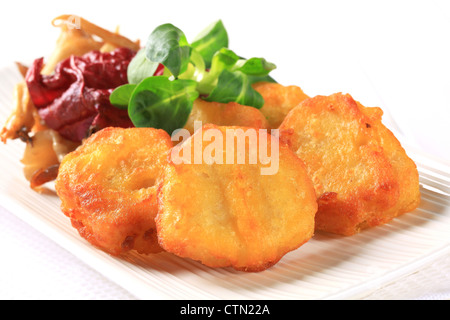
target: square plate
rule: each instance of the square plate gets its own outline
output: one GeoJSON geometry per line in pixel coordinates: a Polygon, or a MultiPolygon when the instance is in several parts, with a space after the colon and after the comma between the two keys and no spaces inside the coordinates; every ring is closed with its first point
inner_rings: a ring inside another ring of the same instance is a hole
{"type": "MultiPolygon", "coordinates": [[[[351,299],[363,297],[392,282],[415,271],[438,258],[450,253],[450,166],[416,150],[405,148],[409,155],[417,164],[420,176],[422,202],[418,209],[404,215],[385,225],[367,230],[351,237],[318,233],[307,243],[300,248],[284,256],[280,262],[268,270],[257,273],[246,273],[227,268],[213,269],[188,259],[183,259],[167,253],[145,256],[131,253],[119,258],[111,256],[93,247],[78,235],[77,231],[71,227],[70,221],[60,210],[60,200],[52,190],[47,194],[39,194],[30,189],[23,175],[20,161],[25,146],[19,141],[9,141],[4,147],[0,162],[3,174],[0,184],[0,199],[2,206],[57,242],[93,268],[123,287],[139,298],[144,299],[351,299]]],[[[12,94],[14,85],[22,79],[13,66],[0,69],[0,119],[3,124],[13,107],[12,94]]]]}

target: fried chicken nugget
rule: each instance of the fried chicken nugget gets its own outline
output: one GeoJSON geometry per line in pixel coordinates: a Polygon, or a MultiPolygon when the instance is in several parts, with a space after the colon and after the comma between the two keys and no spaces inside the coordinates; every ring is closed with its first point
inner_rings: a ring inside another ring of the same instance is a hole
{"type": "Polygon", "coordinates": [[[304,93],[300,87],[296,86],[284,86],[278,83],[262,82],[258,82],[253,85],[254,89],[261,94],[264,99],[264,104],[260,111],[266,118],[269,124],[270,128],[275,129],[279,127],[288,113],[300,103],[310,97],[304,93]]]}
{"type": "Polygon", "coordinates": [[[157,229],[160,245],[167,251],[177,255],[199,261],[210,267],[232,267],[238,270],[252,272],[262,271],[277,263],[286,253],[299,247],[312,237],[314,230],[314,218],[317,208],[316,198],[313,186],[303,163],[287,146],[278,144],[278,140],[269,135],[266,130],[255,130],[251,128],[229,127],[207,125],[174,149],[158,190],[159,212],[156,219],[157,229]],[[267,168],[268,162],[261,157],[256,161],[251,160],[250,152],[262,151],[266,145],[274,162],[278,153],[278,170],[263,174],[261,168],[267,168]],[[196,144],[203,140],[201,148],[204,162],[195,164],[196,144]],[[173,156],[182,150],[191,155],[190,161],[180,162],[173,156]],[[226,143],[226,135],[237,137],[232,143],[226,143]],[[238,159],[243,153],[249,158],[244,161],[238,159]],[[244,140],[245,133],[249,135],[249,139],[244,140]]]}
{"type": "Polygon", "coordinates": [[[398,140],[381,122],[382,110],[378,108],[365,108],[349,95],[338,93],[328,96],[318,96],[306,100],[290,112],[280,127],[281,140],[287,143],[305,163],[315,186],[319,207],[315,220],[317,230],[346,235],[352,235],[364,229],[386,223],[397,216],[415,209],[420,201],[418,173],[415,163],[408,157],[398,140]]]}
{"type": "Polygon", "coordinates": [[[170,137],[165,131],[151,128],[106,128],[91,136],[77,149],[63,158],[55,184],[56,191],[62,202],[61,209],[71,220],[72,224],[84,238],[94,245],[113,255],[118,255],[133,249],[144,254],[155,253],[162,250],[158,244],[154,219],[157,213],[157,188],[156,183],[167,160],[167,155],[172,145],[170,137]]]}
{"type": "Polygon", "coordinates": [[[195,127],[195,122],[198,121],[204,125],[209,124],[213,124],[221,126],[239,126],[265,129],[270,127],[265,117],[261,112],[261,111],[253,107],[241,105],[234,102],[228,103],[209,102],[201,99],[194,100],[194,102],[192,110],[184,128],[188,130],[193,135],[195,127]]]}

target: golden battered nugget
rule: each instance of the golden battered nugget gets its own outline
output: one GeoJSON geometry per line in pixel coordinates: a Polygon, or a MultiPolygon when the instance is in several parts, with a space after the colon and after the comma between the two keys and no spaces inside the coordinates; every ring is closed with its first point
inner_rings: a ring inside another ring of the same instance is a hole
{"type": "Polygon", "coordinates": [[[271,136],[264,130],[236,127],[223,127],[212,125],[206,125],[187,140],[173,149],[169,165],[165,167],[164,177],[158,190],[159,212],[156,219],[159,242],[164,249],[179,256],[193,259],[211,267],[231,267],[244,271],[261,271],[273,265],[287,253],[299,247],[312,237],[314,230],[314,218],[317,208],[316,198],[313,186],[302,161],[286,146],[277,144],[278,140],[271,136]],[[269,161],[260,156],[256,162],[252,160],[254,153],[258,153],[266,146],[272,161],[278,156],[278,170],[264,173],[262,169],[270,166],[269,161]],[[191,158],[184,157],[185,162],[175,158],[181,149],[191,154],[191,158]],[[226,135],[238,137],[231,143],[226,143],[226,135]],[[198,150],[205,156],[201,159],[196,157],[198,150]],[[239,160],[241,154],[245,154],[245,161],[239,160]],[[247,133],[248,139],[238,140],[247,133]],[[199,142],[203,143],[199,149],[195,147],[199,142]],[[239,148],[239,141],[244,143],[239,148]]]}
{"type": "Polygon", "coordinates": [[[55,184],[57,193],[62,202],[61,209],[71,220],[73,226],[79,231],[80,235],[94,245],[113,255],[118,255],[132,249],[145,254],[162,251],[157,241],[156,228],[154,219],[157,213],[157,190],[156,183],[167,160],[167,155],[172,145],[169,135],[164,131],[151,128],[106,128],[89,137],[80,147],[63,158],[55,184]]]}
{"type": "Polygon", "coordinates": [[[221,126],[239,126],[266,129],[277,129],[288,113],[301,102],[309,97],[297,86],[284,86],[278,83],[260,82],[253,85],[254,89],[260,93],[264,99],[264,106],[259,110],[253,107],[245,106],[235,103],[228,103],[208,102],[198,98],[194,103],[192,111],[185,126],[186,129],[193,133],[195,121],[201,121],[203,125],[208,124],[213,124],[221,126]]]}
{"type": "Polygon", "coordinates": [[[261,111],[253,107],[241,105],[234,102],[228,103],[209,102],[201,99],[198,99],[194,101],[193,107],[186,124],[184,128],[188,130],[193,135],[196,121],[200,122],[204,125],[209,124],[213,124],[221,126],[241,126],[265,129],[270,127],[265,117],[261,112],[261,111]]]}
{"type": "Polygon", "coordinates": [[[382,112],[380,108],[365,108],[349,95],[338,93],[328,96],[318,96],[306,100],[290,112],[280,127],[281,140],[287,143],[306,164],[309,174],[313,181],[318,199],[319,208],[315,219],[316,229],[344,235],[352,235],[363,229],[386,223],[398,215],[414,210],[418,206],[420,199],[418,176],[416,165],[407,155],[397,139],[381,122],[382,112]]]}
{"type": "Polygon", "coordinates": [[[260,82],[253,85],[254,89],[261,94],[264,99],[264,104],[260,111],[266,118],[269,124],[270,128],[274,129],[278,128],[288,113],[300,103],[310,97],[304,93],[300,87],[296,86],[284,86],[278,83],[260,82]]]}

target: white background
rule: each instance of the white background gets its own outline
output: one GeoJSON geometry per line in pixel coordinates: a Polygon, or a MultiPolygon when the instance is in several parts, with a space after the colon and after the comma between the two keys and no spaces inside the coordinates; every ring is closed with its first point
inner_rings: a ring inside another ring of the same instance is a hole
{"type": "MultiPolygon", "coordinates": [[[[78,1],[24,1],[2,2],[4,8],[0,10],[0,25],[2,44],[0,52],[0,65],[8,65],[15,61],[28,61],[50,54],[60,31],[51,26],[51,20],[62,13],[79,15],[112,31],[119,25],[122,33],[133,40],[140,39],[144,43],[147,36],[159,24],[170,22],[182,29],[191,41],[205,26],[218,19],[222,19],[229,33],[231,49],[244,57],[261,56],[278,65],[272,75],[282,84],[299,86],[309,95],[326,95],[337,92],[349,93],[365,106],[379,106],[385,111],[384,121],[403,143],[427,152],[443,160],[450,161],[450,1],[441,0],[427,1],[264,1],[235,0],[221,1],[78,1]]],[[[0,251],[2,255],[0,266],[0,298],[7,299],[36,298],[103,299],[132,299],[132,296],[91,269],[67,252],[9,213],[0,211],[0,251]]],[[[418,297],[426,293],[419,292],[418,297]]]]}

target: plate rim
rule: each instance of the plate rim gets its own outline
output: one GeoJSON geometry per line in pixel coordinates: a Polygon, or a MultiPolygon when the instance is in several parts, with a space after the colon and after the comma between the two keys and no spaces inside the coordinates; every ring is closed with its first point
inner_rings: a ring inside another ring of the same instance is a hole
{"type": "MultiPolygon", "coordinates": [[[[141,282],[135,277],[129,274],[123,274],[123,269],[116,264],[111,264],[111,262],[117,259],[91,246],[87,246],[84,239],[71,240],[72,234],[68,234],[64,229],[56,229],[47,223],[47,219],[39,217],[34,213],[28,210],[18,199],[9,197],[5,192],[0,192],[1,207],[28,224],[35,229],[44,235],[110,280],[116,283],[135,296],[140,299],[150,299],[154,300],[171,299],[175,298],[165,294],[159,290],[157,286],[148,287],[141,282]]],[[[321,299],[357,299],[375,291],[381,283],[387,285],[398,279],[416,271],[420,268],[437,259],[443,255],[450,253],[450,243],[445,243],[441,247],[437,248],[425,255],[416,258],[414,262],[391,270],[381,277],[354,285],[339,292],[326,295],[321,299]],[[376,283],[377,288],[373,288],[376,283]]],[[[445,172],[450,172],[450,162],[413,147],[401,144],[411,158],[418,156],[424,158],[431,163],[437,164],[444,167],[445,172]]],[[[7,66],[0,65],[0,75],[4,72],[14,70],[13,65],[7,66]]]]}

